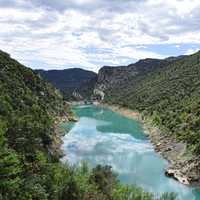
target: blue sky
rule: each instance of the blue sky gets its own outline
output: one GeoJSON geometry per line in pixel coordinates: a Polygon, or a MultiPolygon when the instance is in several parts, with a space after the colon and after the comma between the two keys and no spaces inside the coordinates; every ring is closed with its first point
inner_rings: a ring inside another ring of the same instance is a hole
{"type": "Polygon", "coordinates": [[[61,69],[75,67],[80,67],[89,70],[98,71],[98,69],[104,65],[126,65],[135,62],[140,59],[147,58],[161,58],[186,54],[192,54],[200,49],[200,0],[0,0],[0,49],[10,53],[13,58],[32,68],[55,69],[61,69]]]}

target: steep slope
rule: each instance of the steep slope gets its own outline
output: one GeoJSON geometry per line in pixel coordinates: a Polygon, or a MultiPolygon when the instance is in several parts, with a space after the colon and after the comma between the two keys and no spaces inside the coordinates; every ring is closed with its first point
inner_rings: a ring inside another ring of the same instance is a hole
{"type": "MultiPolygon", "coordinates": [[[[0,51],[0,167],[0,175],[1,179],[0,184],[0,199],[35,199],[40,193],[42,200],[48,193],[45,188],[46,183],[42,183],[40,172],[44,166],[42,165],[48,165],[57,158],[52,147],[55,141],[54,139],[55,135],[53,124],[54,118],[57,116],[67,115],[66,111],[64,108],[63,99],[57,90],[33,73],[31,69],[25,67],[13,59],[6,53],[0,51]]],[[[49,177],[44,172],[44,177],[49,177]]]]}
{"type": "MultiPolygon", "coordinates": [[[[173,60],[170,64],[162,68],[159,68],[138,79],[132,80],[126,83],[126,85],[121,84],[120,87],[116,87],[106,91],[105,101],[112,104],[116,104],[136,110],[143,114],[143,116],[151,120],[162,132],[164,137],[167,135],[175,141],[180,141],[186,143],[188,147],[188,151],[198,156],[187,157],[188,161],[184,162],[185,158],[176,165],[183,167],[188,166],[184,168],[183,172],[191,182],[197,181],[198,183],[200,180],[199,172],[200,168],[200,164],[197,160],[200,153],[200,78],[200,52],[197,53],[190,56],[179,57],[179,60],[173,60]]],[[[173,147],[170,148],[173,152],[173,147]]]]}
{"type": "Polygon", "coordinates": [[[72,68],[74,69],[56,70],[51,70],[47,71],[41,70],[35,70],[36,72],[37,73],[41,75],[44,79],[48,81],[52,84],[64,94],[65,98],[73,97],[73,92],[74,92],[86,99],[88,95],[91,95],[97,75],[94,72],[81,69],[77,68],[72,68]]]}

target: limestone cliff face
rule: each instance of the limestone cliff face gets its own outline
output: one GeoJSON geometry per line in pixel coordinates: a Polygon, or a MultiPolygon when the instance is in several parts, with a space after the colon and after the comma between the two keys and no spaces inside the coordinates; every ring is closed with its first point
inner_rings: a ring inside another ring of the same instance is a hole
{"type": "MultiPolygon", "coordinates": [[[[93,93],[95,97],[99,98],[99,100],[104,100],[105,94],[103,90],[104,89],[98,88],[100,89],[95,88],[93,92],[93,93]]],[[[101,86],[103,86],[102,84],[101,86]]]]}
{"type": "Polygon", "coordinates": [[[114,88],[126,87],[127,83],[129,85],[132,80],[136,80],[140,77],[144,76],[149,73],[159,68],[161,68],[166,66],[171,62],[167,59],[162,60],[158,59],[152,59],[148,58],[139,61],[134,64],[131,64],[127,66],[119,66],[115,67],[111,66],[105,66],[100,69],[97,77],[97,81],[94,90],[94,95],[95,95],[99,96],[101,100],[103,100],[105,95],[114,88]]]}
{"type": "Polygon", "coordinates": [[[75,91],[74,90],[72,94],[74,98],[78,100],[82,100],[83,98],[79,92],[75,91]]]}

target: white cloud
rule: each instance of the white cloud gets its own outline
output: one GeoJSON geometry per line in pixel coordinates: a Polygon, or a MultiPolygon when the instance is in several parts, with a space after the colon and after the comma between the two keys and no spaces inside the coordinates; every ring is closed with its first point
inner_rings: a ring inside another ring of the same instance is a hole
{"type": "Polygon", "coordinates": [[[183,54],[186,55],[190,55],[195,53],[200,49],[196,48],[192,48],[194,49],[189,49],[183,54]]]}
{"type": "Polygon", "coordinates": [[[144,50],[142,50],[135,48],[127,47],[122,48],[116,49],[116,53],[118,56],[129,57],[131,58],[132,57],[136,59],[152,58],[163,58],[165,57],[161,55],[156,53],[144,50]]]}
{"type": "MultiPolygon", "coordinates": [[[[163,55],[157,51],[147,48],[148,45],[155,45],[162,44],[167,45],[172,44],[176,45],[177,49],[181,49],[181,44],[200,44],[200,13],[199,15],[200,4],[200,0],[143,0],[139,1],[133,0],[122,1],[108,0],[62,0],[64,1],[54,0],[49,1],[41,0],[26,1],[24,0],[0,0],[0,48],[10,53],[16,58],[31,66],[40,68],[37,63],[46,63],[45,67],[50,68],[81,67],[97,71],[100,66],[108,64],[128,64],[138,59],[147,57],[162,58],[168,54],[163,55]],[[35,65],[34,60],[37,62],[35,65]]],[[[198,50],[193,48],[188,50],[187,54],[198,50]]]]}

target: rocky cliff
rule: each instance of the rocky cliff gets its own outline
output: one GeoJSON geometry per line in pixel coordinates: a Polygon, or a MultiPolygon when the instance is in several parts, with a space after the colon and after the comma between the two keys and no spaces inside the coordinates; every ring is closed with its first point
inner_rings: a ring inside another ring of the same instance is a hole
{"type": "Polygon", "coordinates": [[[110,92],[114,88],[127,87],[125,86],[130,84],[129,83],[135,80],[136,81],[140,78],[154,71],[155,70],[160,69],[166,66],[176,58],[170,59],[163,59],[165,60],[148,58],[146,59],[140,60],[137,62],[133,64],[131,64],[127,66],[119,66],[115,67],[111,66],[105,66],[100,69],[97,77],[97,81],[95,87],[94,94],[98,96],[102,99],[103,99],[105,94],[110,92]]]}

